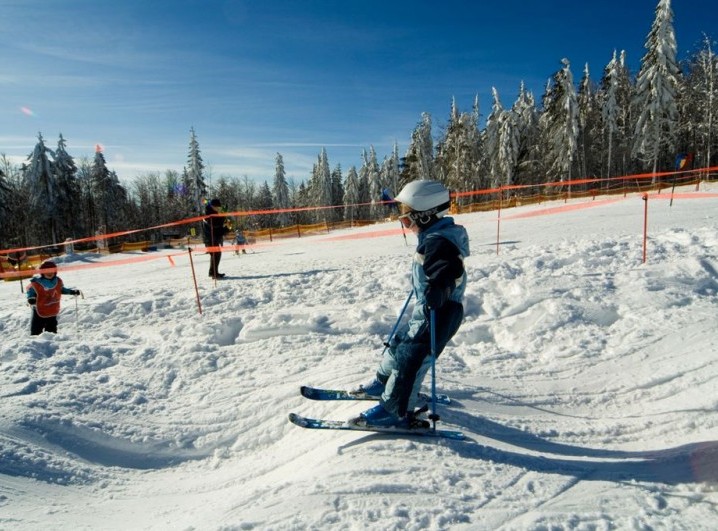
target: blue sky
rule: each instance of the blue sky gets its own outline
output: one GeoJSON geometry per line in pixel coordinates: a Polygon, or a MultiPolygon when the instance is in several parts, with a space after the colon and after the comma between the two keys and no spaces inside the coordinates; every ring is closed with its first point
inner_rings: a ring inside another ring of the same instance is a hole
{"type": "MultiPolygon", "coordinates": [[[[298,182],[307,179],[322,147],[327,149],[330,166],[360,166],[362,150],[373,145],[381,162],[397,141],[402,156],[422,112],[432,114],[435,136],[446,123],[453,96],[461,111],[469,111],[478,93],[483,117],[490,111],[492,86],[497,88],[504,107],[513,104],[522,80],[539,101],[547,80],[567,57],[577,82],[587,62],[593,79],[598,81],[614,50],[626,50],[630,70],[637,72],[658,0],[604,0],[600,2],[505,0],[498,2],[463,1],[279,0],[0,0],[0,152],[20,164],[33,149],[39,131],[52,149],[62,133],[74,158],[92,157],[95,144],[102,144],[107,162],[126,185],[138,174],[169,169],[181,170],[186,162],[191,126],[196,132],[210,179],[224,175],[273,182],[275,153],[282,153],[288,177],[298,182]]],[[[704,32],[718,40],[718,11],[713,0],[673,0],[679,59],[699,46],[704,32]]]]}

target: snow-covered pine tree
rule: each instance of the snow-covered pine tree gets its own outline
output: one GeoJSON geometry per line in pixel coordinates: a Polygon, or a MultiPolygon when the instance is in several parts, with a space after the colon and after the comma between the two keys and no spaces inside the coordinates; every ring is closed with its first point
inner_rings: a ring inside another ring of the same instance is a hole
{"type": "Polygon", "coordinates": [[[91,235],[95,233],[96,229],[96,202],[94,196],[91,176],[92,162],[88,157],[80,157],[77,162],[77,171],[76,175],[80,191],[81,202],[80,214],[82,218],[81,222],[84,235],[91,235]]]}
{"type": "Polygon", "coordinates": [[[124,230],[133,227],[131,218],[129,215],[132,209],[128,201],[128,195],[126,189],[121,185],[117,172],[113,170],[109,172],[110,194],[110,199],[113,205],[109,210],[108,222],[109,221],[108,229],[113,230],[124,230]]]}
{"type": "Polygon", "coordinates": [[[367,155],[366,150],[362,150],[362,165],[358,171],[357,182],[357,191],[358,189],[357,200],[358,206],[355,219],[364,220],[369,219],[369,209],[368,205],[370,202],[370,190],[368,176],[367,155]]]}
{"type": "Polygon", "coordinates": [[[544,133],[548,142],[547,150],[548,175],[561,181],[570,180],[572,176],[572,167],[576,156],[578,133],[578,104],[569,61],[564,58],[561,62],[563,66],[553,76],[553,80],[544,110],[545,128],[544,133]]]}
{"type": "Polygon", "coordinates": [[[352,223],[357,217],[357,205],[359,201],[359,178],[355,167],[351,166],[348,172],[344,185],[344,197],[343,201],[344,205],[344,220],[352,223]]]}
{"type": "Polygon", "coordinates": [[[598,100],[594,84],[590,76],[589,65],[585,64],[577,95],[579,130],[577,151],[578,157],[579,177],[596,176],[596,169],[600,168],[601,160],[600,138],[601,120],[600,108],[597,101],[598,100]]]}
{"type": "Polygon", "coordinates": [[[57,189],[57,215],[59,238],[63,240],[68,237],[73,237],[82,233],[83,228],[80,223],[81,217],[76,214],[81,204],[80,186],[77,177],[77,167],[73,157],[67,152],[66,141],[60,133],[54,159],[54,167],[57,189]]]}
{"type": "MultiPolygon", "coordinates": [[[[9,182],[9,175],[11,166],[10,162],[3,153],[0,157],[0,226],[5,227],[9,226],[9,219],[11,212],[12,189],[9,182]]],[[[0,248],[4,248],[4,241],[5,235],[2,233],[6,231],[0,231],[0,248]]]]}
{"type": "Polygon", "coordinates": [[[127,197],[124,188],[120,185],[116,172],[108,170],[101,147],[97,146],[90,172],[90,176],[94,201],[96,208],[96,225],[105,233],[119,229],[122,225],[120,222],[127,197]]]}
{"type": "Polygon", "coordinates": [[[197,140],[195,130],[191,126],[190,133],[190,139],[188,155],[188,161],[186,171],[190,188],[189,194],[192,199],[196,215],[200,215],[204,214],[204,209],[202,205],[202,199],[206,199],[207,192],[207,188],[204,177],[203,171],[205,167],[200,151],[199,144],[197,140]]]}
{"type": "Polygon", "coordinates": [[[715,154],[718,149],[718,135],[715,130],[718,123],[718,57],[715,51],[715,43],[710,40],[707,35],[703,37],[702,48],[687,60],[685,86],[680,110],[681,118],[681,125],[679,136],[685,145],[681,148],[690,152],[695,151],[694,163],[696,167],[707,167],[715,165],[715,154]]]}
{"type": "Polygon", "coordinates": [[[437,155],[435,161],[435,165],[439,179],[450,189],[457,192],[471,190],[474,185],[474,177],[478,160],[478,132],[472,114],[460,113],[453,97],[449,121],[444,135],[437,145],[437,155]]]}
{"type": "MultiPolygon", "coordinates": [[[[484,137],[480,128],[480,107],[478,93],[475,96],[470,119],[470,142],[473,152],[471,156],[472,164],[467,190],[471,190],[480,189],[488,187],[485,154],[484,137]]],[[[466,198],[469,202],[474,201],[470,198],[466,198]]]]}
{"type": "Polygon", "coordinates": [[[632,76],[627,65],[625,49],[619,54],[617,102],[619,111],[618,128],[615,140],[615,154],[616,174],[626,175],[639,168],[631,157],[633,133],[635,129],[636,117],[632,103],[635,93],[635,87],[632,80],[632,76]]]}
{"type": "MultiPolygon", "coordinates": [[[[325,148],[322,148],[316,167],[315,176],[312,190],[315,200],[315,206],[324,207],[332,205],[332,184],[327,152],[325,148]]],[[[327,209],[322,208],[316,211],[315,219],[317,222],[322,221],[326,221],[330,215],[327,209]]]]}
{"type": "Polygon", "coordinates": [[[502,113],[499,123],[499,144],[498,159],[500,175],[503,175],[503,184],[508,185],[514,184],[514,176],[518,159],[518,148],[519,141],[518,128],[516,124],[516,116],[512,110],[507,110],[502,113]]]}
{"type": "Polygon", "coordinates": [[[520,85],[518,96],[512,107],[517,135],[517,151],[516,166],[514,184],[534,184],[538,182],[538,175],[537,166],[534,159],[536,155],[535,150],[538,131],[538,115],[533,94],[525,89],[523,80],[520,85]]]}
{"type": "Polygon", "coordinates": [[[418,123],[411,136],[411,141],[404,158],[404,163],[401,175],[401,179],[400,188],[410,182],[419,179],[426,180],[435,178],[433,144],[431,129],[432,125],[431,115],[428,113],[422,113],[420,122],[418,123]]]}
{"type": "Polygon", "coordinates": [[[492,105],[490,114],[487,118],[483,142],[485,155],[487,163],[487,174],[489,187],[495,188],[500,184],[499,163],[498,165],[500,134],[500,123],[504,110],[502,106],[498,92],[496,88],[492,86],[492,105]]]}
{"type": "MultiPolygon", "coordinates": [[[[310,206],[311,202],[310,193],[310,187],[303,180],[297,189],[296,198],[294,202],[295,206],[299,208],[304,208],[310,206]]],[[[295,215],[296,223],[300,225],[309,223],[311,219],[310,214],[306,211],[297,211],[295,215]]]]}
{"type": "Polygon", "coordinates": [[[331,204],[337,207],[337,208],[332,209],[331,213],[333,221],[341,221],[343,217],[342,209],[340,207],[343,203],[344,194],[343,183],[343,179],[341,165],[337,164],[331,174],[331,184],[332,188],[331,199],[331,204]]]}
{"type": "Polygon", "coordinates": [[[54,168],[54,152],[45,145],[42,134],[38,132],[38,141],[33,151],[28,157],[24,170],[24,182],[29,192],[30,204],[30,218],[41,242],[51,241],[54,245],[57,243],[58,203],[57,185],[54,168]]]}
{"type": "Polygon", "coordinates": [[[369,153],[365,161],[366,167],[366,172],[369,188],[370,207],[369,212],[370,219],[377,220],[383,218],[384,208],[382,202],[382,193],[383,187],[380,178],[379,166],[377,160],[376,152],[373,145],[370,148],[369,153]]]}
{"type": "MultiPolygon", "coordinates": [[[[659,0],[656,10],[656,15],[645,44],[647,52],[642,59],[636,82],[636,92],[633,104],[637,114],[637,118],[633,147],[633,156],[649,166],[654,174],[658,170],[659,162],[672,162],[675,150],[676,130],[678,119],[676,100],[678,92],[680,72],[676,60],[677,47],[673,25],[673,15],[670,0],[659,0]]],[[[657,182],[655,175],[652,182],[657,182]]]]}
{"type": "MultiPolygon", "coordinates": [[[[273,185],[272,189],[275,207],[281,210],[288,209],[290,205],[289,191],[283,159],[281,153],[276,153],[275,162],[275,172],[273,185]]],[[[281,228],[290,224],[290,219],[289,213],[282,212],[276,215],[276,221],[281,228]]]]}
{"type": "Polygon", "coordinates": [[[400,160],[398,143],[395,140],[393,147],[391,156],[383,160],[381,171],[382,178],[381,176],[382,185],[390,191],[393,197],[394,196],[399,193],[400,165],[400,160]]]}
{"type": "MultiPolygon", "coordinates": [[[[259,188],[257,198],[253,208],[259,210],[271,210],[275,208],[271,190],[267,181],[265,181],[259,188]]],[[[258,216],[258,222],[262,228],[268,228],[274,226],[274,215],[266,214],[267,215],[258,216]]]]}
{"type": "Polygon", "coordinates": [[[613,168],[613,147],[614,137],[618,130],[619,119],[620,117],[618,103],[619,73],[619,65],[616,52],[614,49],[612,60],[605,67],[603,77],[601,81],[600,100],[602,123],[602,137],[605,143],[606,162],[605,169],[602,173],[602,177],[610,177],[614,175],[613,168]]]}

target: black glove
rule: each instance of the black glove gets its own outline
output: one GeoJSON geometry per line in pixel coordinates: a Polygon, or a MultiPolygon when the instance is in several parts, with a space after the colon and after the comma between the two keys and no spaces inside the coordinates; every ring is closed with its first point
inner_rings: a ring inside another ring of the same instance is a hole
{"type": "Polygon", "coordinates": [[[77,296],[81,294],[80,290],[74,289],[76,290],[72,290],[70,294],[76,296],[77,296]]]}
{"type": "Polygon", "coordinates": [[[36,297],[29,297],[27,300],[29,305],[33,306],[35,305],[37,301],[36,297]]]}
{"type": "Polygon", "coordinates": [[[429,310],[439,310],[447,301],[451,294],[451,289],[447,287],[442,288],[429,285],[425,293],[426,305],[425,312],[428,316],[429,310]]]}

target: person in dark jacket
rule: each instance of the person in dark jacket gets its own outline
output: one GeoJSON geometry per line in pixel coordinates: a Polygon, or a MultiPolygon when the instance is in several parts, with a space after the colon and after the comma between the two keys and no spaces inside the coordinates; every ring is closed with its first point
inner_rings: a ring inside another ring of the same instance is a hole
{"type": "Polygon", "coordinates": [[[57,333],[58,322],[57,317],[60,311],[60,303],[61,295],[72,295],[77,296],[82,293],[78,290],[65,287],[62,280],[56,275],[57,267],[53,261],[44,261],[39,268],[39,275],[34,276],[29,283],[26,292],[27,300],[33,309],[31,324],[31,335],[38,335],[44,331],[57,333]]]}
{"type": "Polygon", "coordinates": [[[27,256],[26,252],[22,251],[17,251],[19,252],[14,252],[10,254],[7,258],[7,260],[14,268],[19,270],[22,269],[22,265],[27,261],[27,256]]]}
{"type": "Polygon", "coordinates": [[[455,223],[451,217],[444,217],[450,206],[450,193],[440,182],[428,180],[418,180],[407,184],[395,199],[401,206],[402,214],[399,218],[403,225],[417,234],[418,244],[412,267],[412,281],[415,304],[409,320],[393,337],[372,381],[359,387],[356,391],[379,397],[379,404],[369,409],[349,422],[362,426],[411,427],[417,425],[413,416],[422,382],[431,366],[432,360],[430,321],[431,311],[435,316],[436,357],[440,354],[457,331],[463,319],[463,300],[467,279],[463,261],[469,254],[469,237],[464,227],[455,223]]]}
{"type": "MultiPolygon", "coordinates": [[[[230,230],[225,226],[224,217],[215,215],[221,213],[221,203],[219,199],[215,198],[210,201],[206,207],[205,213],[208,217],[203,220],[203,239],[206,247],[211,248],[221,247],[223,245],[224,235],[230,230]]],[[[213,249],[208,251],[210,259],[209,277],[216,279],[223,278],[226,274],[220,273],[218,269],[222,254],[221,250],[213,249]]]]}

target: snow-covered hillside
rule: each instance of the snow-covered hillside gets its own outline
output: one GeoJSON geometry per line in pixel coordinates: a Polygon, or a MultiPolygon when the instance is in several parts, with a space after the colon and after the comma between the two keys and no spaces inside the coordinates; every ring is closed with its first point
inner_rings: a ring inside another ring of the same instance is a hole
{"type": "Polygon", "coordinates": [[[639,196],[522,207],[501,213],[501,249],[496,252],[496,212],[456,216],[472,236],[465,323],[437,365],[437,390],[450,394],[454,404],[440,410],[444,426],[464,431],[468,441],[305,430],[287,422],[288,412],[345,420],[369,406],[365,403],[307,401],[297,394],[301,384],[350,388],[372,376],[385,340],[407,296],[414,237],[407,234],[408,246],[395,223],[255,246],[247,255],[225,254],[220,269],[229,276],[216,284],[206,276],[207,255],[195,255],[203,314],[198,313],[188,260],[183,256],[107,267],[71,269],[78,264],[111,262],[128,256],[78,256],[59,259],[65,284],[84,290],[84,301],[65,296],[59,335],[29,336],[29,311],[17,282],[0,282],[0,529],[715,529],[718,524],[718,204],[716,184],[702,187],[714,197],[649,200],[648,261],[642,264],[643,202],[639,196]]]}

